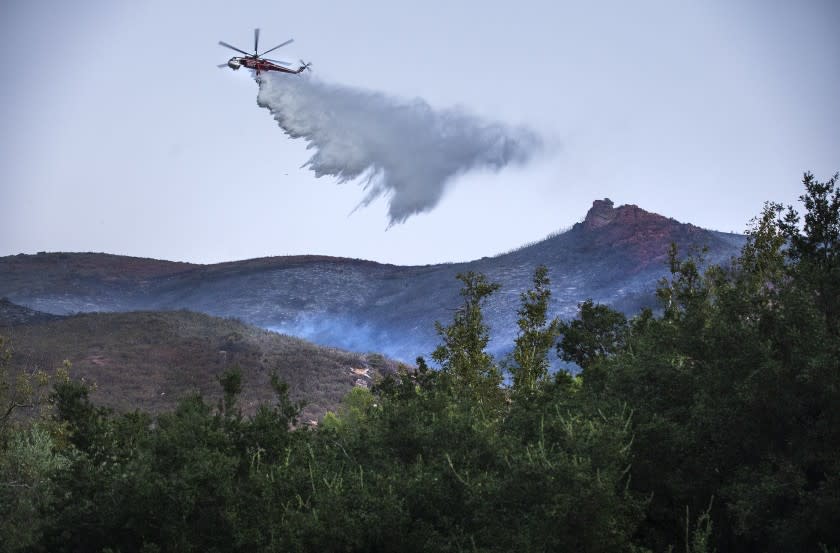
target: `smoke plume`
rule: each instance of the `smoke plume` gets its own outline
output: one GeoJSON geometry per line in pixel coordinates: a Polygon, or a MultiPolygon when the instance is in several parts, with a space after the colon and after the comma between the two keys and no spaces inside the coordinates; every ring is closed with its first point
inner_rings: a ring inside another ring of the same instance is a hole
{"type": "Polygon", "coordinates": [[[389,202],[388,213],[391,225],[404,222],[410,216],[430,210],[438,204],[450,179],[473,169],[482,168],[498,170],[510,163],[525,163],[540,144],[538,137],[530,131],[484,121],[457,109],[433,110],[424,100],[402,101],[379,93],[324,82],[311,77],[262,74],[257,104],[268,109],[288,136],[305,140],[314,152],[306,164],[317,176],[331,175],[344,182],[360,178],[367,192],[360,205],[367,205],[380,196],[386,196],[389,202]]]}

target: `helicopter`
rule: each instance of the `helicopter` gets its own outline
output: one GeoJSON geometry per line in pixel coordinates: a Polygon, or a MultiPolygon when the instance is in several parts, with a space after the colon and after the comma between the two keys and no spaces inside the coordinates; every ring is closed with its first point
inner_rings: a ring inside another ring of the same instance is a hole
{"type": "Polygon", "coordinates": [[[223,41],[219,41],[219,44],[244,55],[241,56],[233,56],[228,62],[218,65],[219,69],[227,66],[236,71],[243,66],[249,69],[255,70],[257,75],[263,72],[274,71],[295,74],[299,74],[310,68],[312,64],[300,60],[300,66],[296,69],[291,69],[289,62],[264,58],[265,55],[279,48],[292,43],[295,39],[290,39],[262,53],[258,53],[258,45],[260,32],[260,28],[254,28],[254,53],[252,54],[223,41]]]}

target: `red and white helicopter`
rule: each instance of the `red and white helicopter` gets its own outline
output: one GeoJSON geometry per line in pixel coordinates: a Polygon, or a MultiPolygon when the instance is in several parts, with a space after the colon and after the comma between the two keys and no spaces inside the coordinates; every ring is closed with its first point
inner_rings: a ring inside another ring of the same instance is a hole
{"type": "Polygon", "coordinates": [[[293,69],[283,66],[290,66],[291,64],[287,62],[265,58],[263,56],[268,53],[293,42],[294,39],[290,39],[262,53],[258,53],[258,45],[260,29],[256,28],[254,31],[254,53],[250,54],[242,50],[223,41],[219,41],[219,44],[244,55],[232,57],[227,63],[217,65],[221,68],[227,66],[236,71],[243,66],[247,68],[255,70],[257,75],[263,72],[274,71],[295,74],[299,74],[313,65],[300,60],[300,65],[297,69],[293,69]]]}

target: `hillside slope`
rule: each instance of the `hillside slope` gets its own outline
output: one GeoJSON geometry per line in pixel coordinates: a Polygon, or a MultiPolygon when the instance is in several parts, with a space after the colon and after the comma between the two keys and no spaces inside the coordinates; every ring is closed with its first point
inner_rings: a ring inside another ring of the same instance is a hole
{"type": "Polygon", "coordinates": [[[300,339],[282,335],[236,321],[185,311],[162,312],[91,313],[22,324],[0,325],[0,334],[9,338],[13,349],[12,367],[54,369],[66,359],[72,363],[71,375],[96,383],[92,397],[97,403],[121,410],[139,409],[154,412],[171,409],[184,394],[199,392],[209,398],[221,398],[221,388],[216,379],[227,368],[239,366],[243,373],[243,390],[240,405],[245,412],[253,412],[257,405],[274,400],[269,381],[273,371],[289,384],[291,398],[306,401],[302,421],[316,419],[335,406],[354,385],[367,385],[383,371],[394,370],[394,365],[379,356],[369,356],[318,346],[300,339]]]}
{"type": "Polygon", "coordinates": [[[709,261],[719,262],[737,253],[744,237],[710,231],[654,214],[633,205],[614,207],[610,200],[597,200],[583,221],[565,232],[506,254],[465,263],[416,266],[397,266],[359,260],[318,256],[273,257],[210,265],[197,265],[96,254],[49,254],[12,256],[0,259],[0,294],[19,304],[48,313],[63,314],[86,311],[166,310],[185,309],[226,317],[236,317],[251,324],[353,351],[378,351],[407,361],[430,351],[435,345],[434,320],[448,321],[459,304],[457,272],[480,271],[503,286],[487,305],[487,319],[493,330],[491,349],[500,352],[508,347],[514,335],[519,294],[528,288],[535,266],[546,264],[552,281],[553,312],[567,318],[574,315],[578,303],[589,297],[628,312],[650,304],[656,281],[666,273],[666,255],[672,241],[684,252],[707,247],[709,261]]]}

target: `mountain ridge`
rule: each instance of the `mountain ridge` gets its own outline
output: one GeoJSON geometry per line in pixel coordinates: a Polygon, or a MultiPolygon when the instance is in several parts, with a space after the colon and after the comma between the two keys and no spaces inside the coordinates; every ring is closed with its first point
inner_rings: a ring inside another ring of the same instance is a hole
{"type": "Polygon", "coordinates": [[[61,253],[0,257],[0,294],[25,307],[55,314],[95,311],[161,310],[188,309],[216,316],[241,318],[245,322],[328,345],[358,351],[378,351],[407,361],[430,351],[435,345],[434,320],[446,322],[459,304],[457,272],[478,271],[503,287],[487,304],[486,315],[496,337],[490,346],[500,352],[513,339],[519,294],[528,289],[536,265],[547,265],[552,282],[552,311],[565,319],[573,316],[579,303],[588,297],[630,313],[644,305],[651,305],[656,281],[666,273],[667,251],[674,242],[682,253],[706,247],[709,262],[720,262],[736,254],[744,237],[711,231],[652,213],[632,204],[617,207],[608,199],[594,201],[584,220],[563,232],[504,254],[465,262],[403,266],[358,259],[314,255],[267,257],[205,265],[88,253],[61,253]]]}

